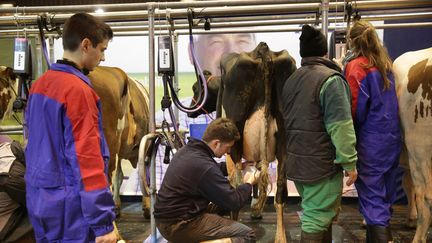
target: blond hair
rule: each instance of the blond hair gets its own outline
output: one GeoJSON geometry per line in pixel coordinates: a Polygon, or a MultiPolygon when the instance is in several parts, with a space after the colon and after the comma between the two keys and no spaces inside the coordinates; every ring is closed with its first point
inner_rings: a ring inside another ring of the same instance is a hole
{"type": "Polygon", "coordinates": [[[379,71],[383,77],[384,83],[384,89],[390,89],[391,82],[388,77],[388,73],[392,73],[392,61],[389,56],[386,48],[382,44],[379,38],[373,25],[368,22],[363,20],[359,20],[354,23],[348,34],[348,42],[350,46],[357,55],[366,57],[370,63],[364,68],[376,67],[379,71]]]}

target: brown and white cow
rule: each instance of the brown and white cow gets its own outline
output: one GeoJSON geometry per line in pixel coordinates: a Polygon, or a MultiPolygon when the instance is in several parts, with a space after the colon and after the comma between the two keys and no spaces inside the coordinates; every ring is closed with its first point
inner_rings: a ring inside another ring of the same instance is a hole
{"type": "MultiPolygon", "coordinates": [[[[116,209],[119,213],[121,203],[119,192],[121,184],[123,180],[123,174],[121,164],[122,159],[129,160],[133,167],[137,168],[139,144],[142,137],[148,133],[149,110],[148,105],[148,94],[144,87],[135,80],[128,77],[124,71],[118,68],[99,66],[88,75],[96,92],[101,99],[103,128],[110,152],[110,159],[108,171],[110,183],[112,181],[112,188],[116,209]]],[[[148,209],[150,205],[146,205],[147,200],[143,200],[143,206],[148,209]]]]}
{"type": "Polygon", "coordinates": [[[426,242],[427,238],[427,233],[432,219],[431,215],[432,207],[432,48],[406,53],[397,58],[394,62],[393,66],[397,87],[401,122],[403,130],[409,167],[411,178],[407,177],[404,178],[404,187],[407,192],[410,207],[408,219],[411,224],[417,219],[417,227],[413,242],[426,242]],[[416,210],[412,205],[415,200],[416,210]]]}
{"type": "Polygon", "coordinates": [[[260,214],[266,201],[268,181],[268,168],[269,162],[278,159],[278,171],[277,188],[275,200],[278,215],[277,222],[276,242],[285,242],[286,238],[282,220],[283,208],[283,200],[287,195],[286,189],[285,162],[285,140],[284,129],[277,129],[284,126],[279,102],[283,85],[287,79],[296,69],[295,61],[286,50],[278,52],[272,52],[266,43],[261,42],[252,52],[232,53],[223,57],[221,61],[222,73],[218,99],[217,115],[227,117],[234,121],[241,134],[241,139],[232,148],[229,157],[236,163],[234,175],[236,183],[241,183],[241,177],[240,170],[242,157],[248,161],[259,161],[258,165],[261,169],[261,174],[259,180],[259,197],[257,203],[252,206],[252,213],[260,214]]]}
{"type": "Polygon", "coordinates": [[[13,72],[13,69],[8,67],[2,66],[0,66],[0,121],[12,111],[12,104],[16,97],[17,84],[16,80],[16,76],[13,72]]]}

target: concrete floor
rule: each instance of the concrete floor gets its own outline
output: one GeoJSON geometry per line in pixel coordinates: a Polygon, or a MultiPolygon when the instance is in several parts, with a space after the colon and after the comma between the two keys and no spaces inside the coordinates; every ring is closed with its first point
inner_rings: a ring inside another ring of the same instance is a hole
{"type": "MultiPolygon", "coordinates": [[[[362,217],[358,211],[357,198],[344,198],[343,200],[341,212],[337,221],[333,225],[333,242],[338,243],[365,242],[365,230],[361,225],[362,217]]],[[[142,215],[141,207],[141,203],[137,202],[130,202],[128,203],[123,203],[122,210],[122,216],[118,219],[117,223],[122,235],[126,241],[134,242],[142,242],[150,235],[150,221],[145,219],[142,215]]],[[[258,241],[263,243],[274,242],[274,237],[276,229],[276,213],[273,205],[269,204],[264,208],[263,218],[260,220],[253,220],[249,218],[249,207],[244,207],[240,213],[240,221],[255,229],[257,235],[258,241]]],[[[299,242],[301,229],[300,228],[299,214],[301,210],[299,204],[299,198],[290,198],[288,204],[285,208],[284,219],[288,240],[294,243],[299,242]]],[[[393,206],[394,212],[391,224],[394,239],[394,243],[411,242],[415,233],[415,229],[408,229],[405,225],[406,206],[398,204],[393,206]]],[[[432,234],[430,231],[428,237],[428,242],[432,242],[432,234]]]]}

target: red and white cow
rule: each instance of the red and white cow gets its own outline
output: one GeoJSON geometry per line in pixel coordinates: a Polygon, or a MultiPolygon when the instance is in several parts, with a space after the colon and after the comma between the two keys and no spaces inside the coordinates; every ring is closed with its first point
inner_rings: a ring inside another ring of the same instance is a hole
{"type": "MultiPolygon", "coordinates": [[[[101,99],[103,128],[110,152],[110,158],[108,171],[110,183],[112,181],[112,189],[117,212],[119,213],[121,204],[119,192],[121,184],[123,180],[123,174],[121,164],[122,159],[129,160],[133,167],[137,168],[139,144],[142,137],[148,133],[149,111],[148,104],[149,104],[147,91],[139,82],[127,76],[125,72],[119,68],[99,66],[88,75],[96,92],[101,99]]],[[[143,200],[143,208],[149,209],[148,200],[143,200]]]]}
{"type": "Polygon", "coordinates": [[[16,78],[15,74],[13,73],[13,69],[4,66],[0,66],[0,120],[2,119],[9,114],[12,110],[12,104],[16,97],[16,92],[17,88],[15,86],[17,85],[16,78]]]}
{"type": "Polygon", "coordinates": [[[407,192],[410,206],[408,219],[410,224],[414,224],[417,217],[417,227],[413,242],[426,242],[428,230],[432,219],[431,215],[432,205],[432,48],[405,53],[396,59],[393,66],[397,87],[400,115],[411,178],[409,178],[409,174],[404,179],[404,187],[407,192]],[[415,200],[416,208],[412,207],[415,200]]]}

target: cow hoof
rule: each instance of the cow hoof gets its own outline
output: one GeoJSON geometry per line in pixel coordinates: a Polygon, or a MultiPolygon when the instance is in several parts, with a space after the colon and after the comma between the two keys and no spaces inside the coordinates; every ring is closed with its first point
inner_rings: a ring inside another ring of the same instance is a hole
{"type": "Polygon", "coordinates": [[[145,219],[150,219],[150,210],[148,209],[143,209],[143,215],[145,219]]]}
{"type": "Polygon", "coordinates": [[[251,213],[250,216],[251,219],[256,220],[261,220],[263,218],[261,214],[259,213],[251,213]]]}
{"type": "Polygon", "coordinates": [[[406,223],[406,227],[411,229],[415,229],[417,225],[417,219],[407,219],[406,223]]]}
{"type": "Polygon", "coordinates": [[[119,208],[115,208],[114,212],[115,211],[116,218],[120,218],[121,214],[121,209],[119,208]]]}
{"type": "Polygon", "coordinates": [[[361,223],[361,227],[364,228],[366,228],[367,225],[365,219],[363,219],[361,223]]]}

